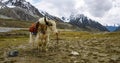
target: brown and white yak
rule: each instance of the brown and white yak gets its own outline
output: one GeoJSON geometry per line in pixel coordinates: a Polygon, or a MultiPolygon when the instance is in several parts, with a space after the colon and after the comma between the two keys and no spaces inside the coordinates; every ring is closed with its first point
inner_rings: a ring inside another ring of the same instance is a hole
{"type": "Polygon", "coordinates": [[[57,44],[58,42],[58,31],[56,27],[56,22],[53,20],[48,20],[48,18],[44,17],[42,18],[40,18],[36,23],[32,24],[32,25],[29,29],[30,33],[30,37],[29,42],[33,47],[37,46],[38,48],[39,50],[39,48],[42,49],[46,49],[46,48],[49,43],[49,37],[51,30],[55,35],[56,33],[57,44]]]}

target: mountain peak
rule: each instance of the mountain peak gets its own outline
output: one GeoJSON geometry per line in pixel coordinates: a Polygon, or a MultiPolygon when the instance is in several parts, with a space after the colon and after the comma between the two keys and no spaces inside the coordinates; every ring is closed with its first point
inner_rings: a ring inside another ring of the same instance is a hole
{"type": "Polygon", "coordinates": [[[8,6],[16,6],[24,8],[30,8],[28,7],[33,6],[28,2],[27,2],[24,0],[9,0],[4,3],[8,6]]]}
{"type": "Polygon", "coordinates": [[[99,23],[87,17],[82,14],[78,14],[74,15],[71,15],[70,18],[70,24],[77,26],[80,28],[82,28],[92,31],[108,31],[106,27],[103,26],[99,23]]]}
{"type": "Polygon", "coordinates": [[[25,11],[30,13],[30,15],[34,16],[38,15],[40,17],[44,16],[41,14],[40,13],[38,9],[36,8],[31,4],[25,0],[7,0],[3,2],[7,7],[11,8],[12,6],[12,8],[15,7],[19,7],[25,10],[25,11]]]}
{"type": "Polygon", "coordinates": [[[0,9],[7,7],[5,4],[0,1],[0,9]]]}
{"type": "Polygon", "coordinates": [[[40,11],[31,4],[25,0],[1,0],[0,3],[0,15],[4,15],[4,16],[17,19],[21,20],[25,20],[30,21],[28,20],[32,21],[36,21],[39,17],[43,17],[43,15],[39,12],[40,11]]]}

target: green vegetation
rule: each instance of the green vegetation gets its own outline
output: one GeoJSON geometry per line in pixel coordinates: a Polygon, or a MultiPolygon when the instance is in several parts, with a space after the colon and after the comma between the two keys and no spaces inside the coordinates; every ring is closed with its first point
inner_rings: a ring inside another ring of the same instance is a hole
{"type": "Polygon", "coordinates": [[[6,33],[0,33],[0,63],[1,62],[6,60],[2,60],[1,58],[3,58],[3,52],[4,52],[6,48],[17,49],[19,52],[19,56],[11,58],[12,57],[8,57],[8,60],[9,58],[12,62],[14,60],[16,62],[27,63],[31,62],[32,63],[75,63],[73,62],[82,63],[119,63],[120,61],[120,32],[111,32],[113,33],[106,32],[94,33],[90,32],[86,32],[70,31],[60,31],[59,38],[59,42],[57,45],[54,34],[53,36],[52,34],[50,38],[50,43],[48,47],[48,51],[47,52],[39,51],[35,48],[31,48],[30,44],[29,46],[28,44],[29,36],[29,32],[26,30],[22,30],[18,31],[13,31],[6,33]],[[75,51],[79,53],[79,55],[75,56],[76,55],[71,55],[72,50],[73,51],[75,51]],[[21,45],[24,48],[20,48],[21,45]],[[23,58],[25,59],[22,59],[23,58]]]}
{"type": "Polygon", "coordinates": [[[11,19],[4,19],[0,18],[0,27],[13,27],[24,28],[28,28],[31,24],[32,23],[34,22],[30,21],[23,21],[11,19]]]}

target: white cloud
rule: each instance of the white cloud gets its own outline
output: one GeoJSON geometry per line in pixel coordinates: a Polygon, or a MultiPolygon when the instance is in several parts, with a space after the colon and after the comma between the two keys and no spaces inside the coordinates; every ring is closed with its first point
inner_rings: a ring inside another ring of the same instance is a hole
{"type": "Polygon", "coordinates": [[[53,4],[45,2],[46,1],[41,1],[41,3],[38,3],[34,5],[40,10],[45,11],[53,15],[58,16],[59,14],[58,8],[56,8],[53,4]]]}
{"type": "Polygon", "coordinates": [[[89,11],[92,15],[96,17],[100,17],[104,16],[105,13],[109,11],[112,7],[112,1],[110,0],[84,0],[87,6],[89,11]]]}
{"type": "Polygon", "coordinates": [[[73,13],[77,13],[75,14],[79,13],[84,14],[90,18],[91,18],[101,23],[102,24],[106,25],[107,24],[111,25],[116,24],[120,24],[120,18],[119,20],[120,14],[120,0],[26,0],[28,1],[34,5],[34,6],[40,10],[46,11],[47,12],[53,15],[60,17],[62,16],[69,17],[70,14],[73,13]]]}
{"type": "Polygon", "coordinates": [[[120,8],[118,7],[113,7],[103,18],[103,20],[102,20],[104,23],[105,24],[109,23],[109,25],[113,25],[116,24],[120,25],[120,15],[119,11],[120,13],[120,8]]]}
{"type": "Polygon", "coordinates": [[[120,25],[120,3],[119,5],[120,1],[120,0],[113,0],[113,6],[110,10],[109,12],[108,12],[102,17],[100,22],[104,25],[109,24],[107,25],[112,25],[117,24],[115,25],[120,25]]]}
{"type": "Polygon", "coordinates": [[[40,10],[46,11],[47,12],[51,14],[59,17],[63,16],[67,16],[71,14],[72,10],[73,12],[75,8],[75,1],[73,0],[42,0],[38,3],[34,4],[32,4],[40,10]]]}

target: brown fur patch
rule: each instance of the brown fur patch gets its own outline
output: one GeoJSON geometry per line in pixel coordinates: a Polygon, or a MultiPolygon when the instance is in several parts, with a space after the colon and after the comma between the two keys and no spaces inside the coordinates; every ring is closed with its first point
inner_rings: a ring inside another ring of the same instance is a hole
{"type": "Polygon", "coordinates": [[[39,24],[39,27],[38,32],[39,30],[42,34],[46,34],[47,28],[47,26],[43,24],[39,24]]]}

